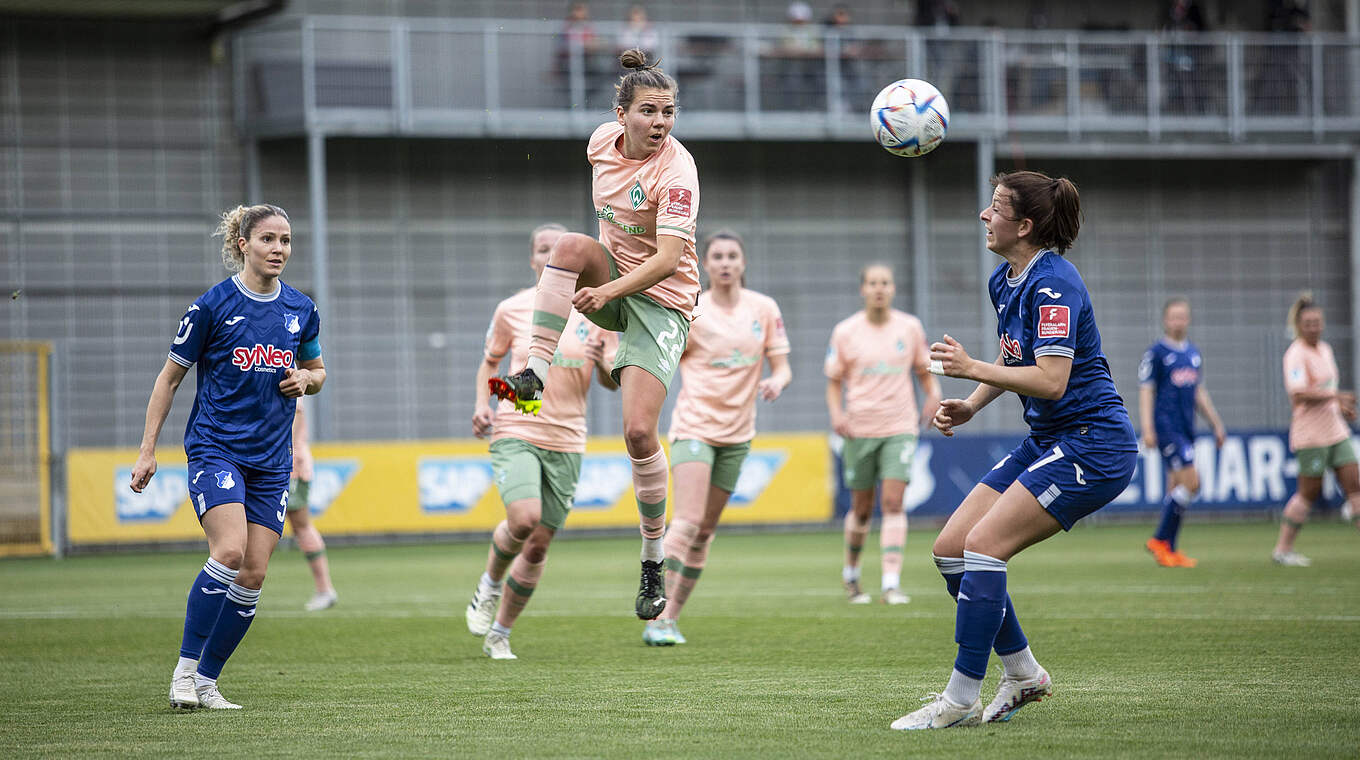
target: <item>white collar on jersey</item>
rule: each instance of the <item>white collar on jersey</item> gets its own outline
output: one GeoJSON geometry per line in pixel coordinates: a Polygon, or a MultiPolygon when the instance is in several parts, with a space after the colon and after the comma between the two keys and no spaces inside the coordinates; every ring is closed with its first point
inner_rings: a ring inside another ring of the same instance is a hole
{"type": "Polygon", "coordinates": [[[1046,254],[1050,253],[1051,249],[1042,249],[1033,257],[1024,270],[1014,277],[1007,276],[1006,280],[1009,287],[1018,287],[1024,282],[1031,270],[1040,259],[1046,254]]]}
{"type": "Polygon", "coordinates": [[[1164,345],[1176,351],[1185,351],[1189,344],[1188,338],[1182,341],[1175,341],[1164,335],[1160,338],[1160,342],[1164,345]]]}
{"type": "Polygon", "coordinates": [[[239,274],[235,274],[231,279],[233,283],[241,293],[252,300],[259,302],[271,302],[277,299],[281,292],[281,283],[276,282],[277,287],[272,293],[266,294],[257,293],[249,289],[242,281],[239,274]]]}

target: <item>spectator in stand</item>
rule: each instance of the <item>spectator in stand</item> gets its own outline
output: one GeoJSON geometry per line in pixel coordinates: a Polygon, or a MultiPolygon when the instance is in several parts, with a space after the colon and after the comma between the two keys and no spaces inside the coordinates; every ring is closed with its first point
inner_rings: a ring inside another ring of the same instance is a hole
{"type": "Polygon", "coordinates": [[[840,86],[839,101],[835,104],[836,110],[844,112],[868,110],[873,95],[867,90],[861,61],[869,51],[863,41],[849,35],[852,19],[850,9],[845,5],[836,5],[823,22],[827,37],[837,39],[839,47],[839,78],[840,86]]]}
{"type": "Polygon", "coordinates": [[[641,5],[634,5],[629,9],[627,24],[619,35],[616,41],[616,48],[619,53],[629,49],[641,49],[651,57],[656,57],[659,47],[659,37],[655,27],[651,24],[645,8],[641,5]]]}
{"type": "MultiPolygon", "coordinates": [[[[1207,104],[1205,94],[1200,86],[1200,46],[1191,39],[1187,44],[1168,44],[1163,48],[1164,78],[1167,84],[1167,109],[1175,113],[1182,114],[1204,113],[1207,104]]],[[[1161,29],[1174,39],[1207,31],[1207,26],[1197,0],[1171,0],[1162,18],[1161,29]]]]}
{"type": "Polygon", "coordinates": [[[792,110],[816,110],[824,107],[825,78],[821,32],[812,22],[813,12],[809,4],[800,0],[790,3],[786,12],[787,24],[780,36],[774,56],[777,60],[779,91],[792,110]]]}
{"type": "MultiPolygon", "coordinates": [[[[612,70],[612,66],[602,65],[600,59],[603,52],[612,64],[612,56],[608,55],[608,43],[600,38],[590,20],[589,5],[585,2],[572,2],[569,7],[558,42],[557,56],[557,68],[564,84],[562,91],[566,94],[569,107],[587,107],[599,100],[598,96],[602,91],[598,81],[612,70]],[[585,103],[578,103],[573,100],[571,82],[574,51],[579,47],[581,54],[580,65],[583,69],[585,81],[585,103]]],[[[601,101],[597,104],[603,107],[604,103],[601,101]]]]}

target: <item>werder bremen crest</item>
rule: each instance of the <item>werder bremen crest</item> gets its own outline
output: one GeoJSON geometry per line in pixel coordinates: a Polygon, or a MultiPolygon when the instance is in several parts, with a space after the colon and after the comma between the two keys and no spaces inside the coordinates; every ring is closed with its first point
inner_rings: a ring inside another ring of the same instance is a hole
{"type": "Polygon", "coordinates": [[[639,182],[635,180],[635,183],[629,191],[629,199],[632,205],[633,210],[640,208],[646,200],[645,194],[639,182]]]}

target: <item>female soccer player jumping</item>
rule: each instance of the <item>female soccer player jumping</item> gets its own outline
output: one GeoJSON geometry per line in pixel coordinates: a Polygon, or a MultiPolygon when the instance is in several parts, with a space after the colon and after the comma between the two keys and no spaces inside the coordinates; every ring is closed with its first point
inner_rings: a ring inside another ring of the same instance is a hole
{"type": "Polygon", "coordinates": [[[630,71],[616,85],[615,120],[599,126],[589,140],[587,155],[593,169],[592,194],[599,223],[599,240],[575,232],[562,235],[553,249],[535,294],[531,344],[526,368],[514,375],[490,380],[492,393],[514,402],[521,411],[535,411],[541,404],[548,369],[572,307],[606,330],[624,333],[612,374],[622,388],[624,438],[630,458],[642,536],[642,572],[634,610],[640,619],[655,619],[665,608],[662,569],[668,467],[657,432],[659,415],[686,343],[692,311],[700,290],[694,244],[699,197],[698,171],[688,151],[670,133],[676,118],[678,85],[671,77],[647,62],[645,53],[636,49],[623,52],[619,62],[630,71]]]}
{"type": "Polygon", "coordinates": [[[1162,313],[1164,337],[1145,351],[1139,368],[1141,425],[1144,445],[1161,453],[1167,475],[1167,484],[1162,515],[1154,535],[1145,544],[1160,566],[1194,568],[1198,562],[1178,550],[1176,545],[1182,516],[1201,487],[1194,463],[1194,414],[1197,409],[1212,426],[1217,447],[1222,447],[1226,432],[1207,390],[1202,385],[1202,358],[1198,348],[1186,339],[1191,315],[1188,299],[1175,297],[1165,303],[1162,313]]]}
{"type": "Polygon", "coordinates": [[[969,398],[944,400],[933,423],[946,436],[1007,390],[1019,394],[1031,434],[983,478],[952,515],[934,544],[935,560],[957,605],[955,636],[959,651],[946,689],[925,706],[891,723],[894,729],[943,728],[1009,720],[1022,705],[1053,693],[1050,676],[1034,659],[1007,592],[1007,562],[1020,551],[1070,527],[1120,494],[1130,482],[1137,457],[1137,439],[1104,357],[1090,297],[1076,268],[1062,256],[1077,236],[1080,220],[1079,195],[1070,181],[1023,170],[993,177],[993,202],[980,213],[988,249],[1005,259],[988,280],[991,301],[997,312],[1001,353],[992,364],[973,358],[949,335],[931,346],[931,359],[945,375],[979,381],[969,398]],[[996,696],[984,711],[979,696],[991,649],[999,654],[1006,669],[996,696]]]}
{"type": "Polygon", "coordinates": [[[1356,397],[1353,392],[1338,390],[1339,372],[1331,346],[1321,339],[1325,324],[1322,310],[1308,293],[1303,293],[1290,308],[1288,321],[1295,338],[1285,353],[1283,362],[1285,386],[1291,402],[1290,448],[1298,460],[1297,491],[1284,508],[1278,539],[1272,555],[1275,563],[1285,566],[1302,567],[1311,565],[1310,559],[1294,551],[1295,540],[1322,490],[1323,478],[1328,469],[1333,470],[1347,500],[1347,509],[1343,510],[1353,520],[1360,518],[1360,473],[1347,422],[1357,419],[1356,397]]]}
{"type": "Polygon", "coordinates": [[[845,515],[844,530],[846,548],[842,579],[850,604],[867,604],[871,599],[860,587],[860,556],[873,512],[876,486],[881,482],[881,601],[886,604],[906,604],[911,598],[900,590],[900,577],[908,525],[903,500],[909,480],[920,425],[933,418],[940,398],[939,382],[929,371],[929,356],[923,327],[917,317],[891,308],[896,289],[890,266],[872,263],[861,271],[861,294],[866,308],[835,325],[823,369],[827,377],[826,401],[833,430],[845,440],[842,456],[845,485],[851,490],[851,510],[845,515]],[[917,409],[911,375],[915,374],[925,396],[920,413],[917,409]]]}
{"type": "MultiPolygon", "coordinates": [[[[484,359],[477,371],[475,410],[472,423],[475,436],[493,435],[490,448],[495,478],[508,517],[495,527],[485,569],[464,615],[470,633],[483,637],[483,651],[492,659],[517,659],[508,643],[511,629],[542,577],[549,543],[563,524],[573,502],[587,440],[586,409],[592,374],[610,391],[618,387],[608,370],[618,348],[618,336],[591,324],[579,313],[571,313],[550,367],[542,415],[517,416],[510,401],[502,401],[498,411],[491,408],[487,383],[508,353],[512,366],[526,361],[535,292],[527,288],[498,304],[486,337],[484,359]]],[[[540,276],[553,246],[566,229],[558,224],[545,224],[531,232],[531,268],[540,276]]]]}
{"type": "Polygon", "coordinates": [[[700,295],[696,311],[703,316],[695,321],[680,363],[682,386],[669,427],[676,508],[665,537],[667,606],[661,618],[647,624],[642,639],[650,646],[667,646],[686,642],[677,627],[678,616],[704,568],[718,521],[736,485],[755,432],[756,397],[773,402],[792,379],[788,358],[790,349],[779,308],[772,298],[744,288],[745,255],[743,242],[734,232],[720,231],[705,239],[703,261],[711,287],[700,295]],[[771,376],[760,379],[763,362],[770,363],[771,376]]]}
{"type": "Polygon", "coordinates": [[[319,317],[312,299],[278,280],[291,254],[291,232],[287,214],[276,206],[258,205],[225,212],[216,233],[223,236],[222,263],[234,274],[196,299],[180,322],[166,362],[157,377],[147,409],[144,436],[131,475],[131,490],[141,493],[156,472],[155,446],[176,392],[189,367],[197,364],[198,387],[183,441],[188,461],[190,502],[207,536],[210,557],[190,587],[179,661],[173,672],[169,696],[171,705],[178,708],[240,709],[221,695],[216,684],[220,671],[253,622],[268,562],[283,530],[292,465],[290,444],[297,398],[320,391],[326,377],[319,346],[319,317]]]}

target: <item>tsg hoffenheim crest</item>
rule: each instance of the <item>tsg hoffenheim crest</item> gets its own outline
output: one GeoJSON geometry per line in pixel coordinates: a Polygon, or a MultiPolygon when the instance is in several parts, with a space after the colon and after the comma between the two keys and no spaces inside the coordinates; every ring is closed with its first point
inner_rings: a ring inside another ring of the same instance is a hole
{"type": "Polygon", "coordinates": [[[300,326],[298,318],[295,314],[285,313],[283,317],[285,327],[289,333],[296,333],[300,331],[300,326]]]}

